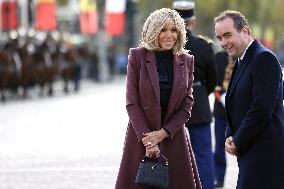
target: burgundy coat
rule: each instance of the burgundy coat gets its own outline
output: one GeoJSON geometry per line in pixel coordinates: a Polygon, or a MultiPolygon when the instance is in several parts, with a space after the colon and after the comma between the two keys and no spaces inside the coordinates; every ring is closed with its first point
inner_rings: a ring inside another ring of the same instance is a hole
{"type": "Polygon", "coordinates": [[[174,81],[171,95],[164,123],[161,123],[161,118],[160,95],[159,82],[154,52],[149,51],[143,48],[130,49],[129,53],[127,73],[126,96],[126,108],[129,116],[129,120],[124,149],[115,189],[151,189],[134,183],[139,164],[145,154],[145,148],[142,143],[143,133],[159,130],[163,127],[167,129],[171,135],[171,139],[166,139],[160,143],[160,151],[168,158],[169,164],[169,189],[200,189],[201,187],[194,157],[186,132],[184,125],[189,118],[193,102],[192,90],[194,65],[193,56],[187,54],[177,55],[174,56],[173,67],[174,81]]]}

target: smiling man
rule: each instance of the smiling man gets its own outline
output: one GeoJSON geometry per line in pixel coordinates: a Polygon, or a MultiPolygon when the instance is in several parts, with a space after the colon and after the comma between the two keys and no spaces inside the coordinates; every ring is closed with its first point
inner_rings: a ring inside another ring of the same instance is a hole
{"type": "Polygon", "coordinates": [[[284,125],[283,94],[282,77],[281,68],[276,57],[272,52],[257,41],[252,38],[249,26],[245,17],[240,13],[236,11],[224,11],[214,19],[215,27],[215,34],[219,41],[222,48],[232,57],[238,59],[234,68],[227,93],[226,98],[226,111],[228,118],[225,147],[229,154],[237,156],[239,171],[237,189],[284,189],[284,125]]]}

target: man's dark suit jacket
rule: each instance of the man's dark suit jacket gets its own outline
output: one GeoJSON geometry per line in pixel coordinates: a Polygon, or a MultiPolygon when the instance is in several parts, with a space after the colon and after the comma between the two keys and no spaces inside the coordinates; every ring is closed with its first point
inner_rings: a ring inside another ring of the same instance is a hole
{"type": "Polygon", "coordinates": [[[243,60],[239,62],[238,68],[233,71],[226,98],[226,111],[228,118],[228,127],[226,137],[233,136],[233,140],[238,150],[239,154],[238,158],[239,172],[237,187],[239,189],[284,189],[284,121],[283,98],[282,72],[278,61],[274,54],[268,49],[263,46],[257,41],[253,41],[251,45],[247,50],[243,60]]]}

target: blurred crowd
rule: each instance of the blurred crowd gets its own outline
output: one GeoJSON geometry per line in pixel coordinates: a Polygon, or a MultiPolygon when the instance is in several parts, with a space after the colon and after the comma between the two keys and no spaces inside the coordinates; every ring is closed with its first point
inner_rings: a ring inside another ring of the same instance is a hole
{"type": "Polygon", "coordinates": [[[0,83],[1,101],[5,101],[11,96],[15,96],[23,98],[27,98],[32,91],[38,91],[40,96],[47,95],[52,96],[54,93],[54,82],[61,80],[62,82],[62,90],[67,94],[70,90],[75,91],[79,91],[80,87],[80,79],[83,77],[93,78],[94,80],[98,80],[98,57],[95,51],[89,51],[87,47],[83,45],[73,45],[67,36],[59,33],[44,33],[29,31],[29,33],[25,35],[20,35],[19,32],[12,32],[11,31],[7,41],[1,43],[0,60],[0,83]]]}

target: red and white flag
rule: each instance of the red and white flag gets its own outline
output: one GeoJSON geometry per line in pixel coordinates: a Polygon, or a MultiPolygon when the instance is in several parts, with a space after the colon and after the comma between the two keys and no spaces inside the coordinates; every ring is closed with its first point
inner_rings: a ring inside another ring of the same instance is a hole
{"type": "Polygon", "coordinates": [[[106,33],[113,36],[116,35],[120,35],[124,32],[125,18],[125,14],[126,0],[106,0],[106,15],[105,19],[106,21],[105,25],[106,33]]]}
{"type": "Polygon", "coordinates": [[[7,31],[13,29],[17,29],[18,24],[17,19],[17,4],[16,0],[0,0],[1,4],[1,15],[2,31],[7,31]]]}
{"type": "Polygon", "coordinates": [[[96,0],[80,0],[80,25],[81,33],[86,34],[93,34],[97,33],[98,29],[98,20],[97,11],[96,0]]]}
{"type": "Polygon", "coordinates": [[[38,30],[45,30],[49,31],[57,29],[56,28],[56,1],[54,0],[37,0],[36,9],[36,23],[35,28],[38,30]]]}

